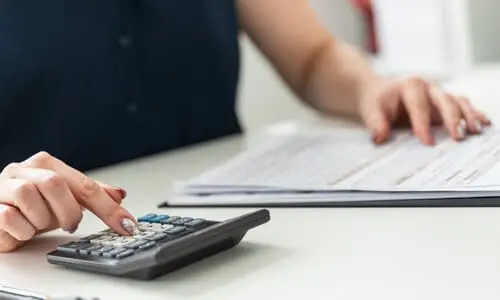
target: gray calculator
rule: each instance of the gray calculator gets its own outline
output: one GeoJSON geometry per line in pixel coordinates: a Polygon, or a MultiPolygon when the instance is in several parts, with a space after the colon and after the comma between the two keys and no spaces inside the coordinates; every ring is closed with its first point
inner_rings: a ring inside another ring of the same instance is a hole
{"type": "Polygon", "coordinates": [[[199,217],[175,216],[163,214],[148,214],[138,219],[139,224],[137,232],[132,236],[122,236],[110,230],[104,230],[95,234],[59,246],[47,255],[49,263],[73,269],[141,280],[150,280],[171,272],[200,260],[236,246],[250,229],[261,225],[270,221],[270,214],[268,210],[263,209],[222,221],[210,220],[199,217]]]}

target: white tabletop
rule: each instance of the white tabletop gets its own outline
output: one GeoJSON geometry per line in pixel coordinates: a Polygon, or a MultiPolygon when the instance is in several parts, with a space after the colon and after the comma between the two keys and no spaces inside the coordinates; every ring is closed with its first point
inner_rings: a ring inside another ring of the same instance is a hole
{"type": "MultiPolygon", "coordinates": [[[[59,231],[39,238],[17,252],[0,255],[0,284],[31,289],[55,295],[78,294],[84,296],[99,296],[102,300],[129,299],[322,299],[394,300],[423,299],[499,299],[500,293],[500,210],[495,208],[420,209],[410,208],[378,209],[271,209],[271,222],[249,232],[240,245],[233,249],[153,281],[145,282],[67,270],[47,264],[44,254],[60,243],[92,233],[104,225],[89,214],[74,237],[59,231]]],[[[156,211],[172,214],[201,216],[216,219],[222,219],[245,213],[249,209],[179,209],[157,210],[156,205],[167,198],[173,181],[188,178],[227,159],[248,145],[261,141],[253,138],[233,137],[132,162],[94,172],[93,177],[126,188],[129,195],[124,205],[137,216],[156,211]]],[[[486,71],[458,80],[453,88],[469,94],[482,95],[482,99],[474,99],[480,107],[499,112],[491,95],[500,95],[500,67],[496,72],[486,71]]],[[[294,129],[294,123],[273,128],[272,134],[294,129]]]]}

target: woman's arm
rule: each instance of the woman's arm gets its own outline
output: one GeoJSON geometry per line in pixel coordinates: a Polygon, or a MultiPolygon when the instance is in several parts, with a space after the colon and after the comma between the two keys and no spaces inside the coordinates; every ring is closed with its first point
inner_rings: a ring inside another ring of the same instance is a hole
{"type": "Polygon", "coordinates": [[[238,0],[238,8],[241,25],[253,41],[270,61],[280,75],[290,87],[301,99],[323,112],[358,116],[358,101],[364,90],[380,79],[374,72],[362,53],[354,47],[334,38],[322,24],[315,13],[306,0],[238,0]]]}
{"type": "Polygon", "coordinates": [[[333,37],[322,24],[306,0],[237,0],[241,25],[255,43],[267,57],[291,88],[303,100],[324,113],[332,113],[358,117],[365,123],[372,135],[374,142],[381,143],[388,140],[393,125],[400,123],[410,123],[415,135],[424,143],[430,145],[435,142],[430,125],[443,123],[451,137],[456,140],[463,140],[468,133],[479,134],[483,127],[491,123],[483,113],[476,110],[466,98],[448,94],[437,86],[417,77],[391,81],[377,75],[359,50],[333,37]]]}

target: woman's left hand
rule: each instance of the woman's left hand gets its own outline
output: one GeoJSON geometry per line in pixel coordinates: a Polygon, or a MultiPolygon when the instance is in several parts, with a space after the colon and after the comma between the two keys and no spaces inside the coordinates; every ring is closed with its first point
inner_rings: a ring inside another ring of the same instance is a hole
{"type": "Polygon", "coordinates": [[[467,134],[479,134],[484,126],[490,125],[490,121],[485,114],[474,108],[466,97],[449,94],[436,85],[430,83],[420,78],[409,78],[404,80],[392,81],[381,81],[375,84],[365,91],[359,102],[359,112],[363,121],[372,135],[373,142],[377,144],[383,143],[389,139],[392,127],[400,125],[407,125],[411,127],[414,135],[427,145],[433,145],[435,141],[430,126],[441,124],[445,127],[451,137],[456,140],[463,140],[467,134]]]}

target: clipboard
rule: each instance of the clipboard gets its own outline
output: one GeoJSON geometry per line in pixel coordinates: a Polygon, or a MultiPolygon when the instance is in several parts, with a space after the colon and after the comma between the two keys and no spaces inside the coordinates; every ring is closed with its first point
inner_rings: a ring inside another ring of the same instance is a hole
{"type": "Polygon", "coordinates": [[[274,203],[270,202],[260,203],[253,203],[215,204],[216,203],[204,204],[199,203],[194,204],[172,203],[165,201],[158,204],[158,208],[162,209],[165,208],[392,208],[429,208],[436,207],[434,208],[471,207],[500,207],[500,197],[494,196],[484,196],[486,197],[463,198],[452,198],[401,200],[388,200],[366,201],[334,201],[330,202],[316,201],[309,201],[290,203],[274,203]]]}

